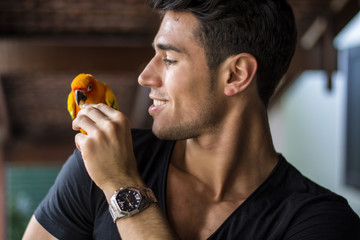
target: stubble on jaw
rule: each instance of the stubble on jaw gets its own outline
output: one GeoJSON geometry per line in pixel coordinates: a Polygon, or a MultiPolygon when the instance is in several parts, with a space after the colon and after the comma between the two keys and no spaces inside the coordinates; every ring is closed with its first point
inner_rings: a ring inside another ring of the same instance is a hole
{"type": "Polygon", "coordinates": [[[209,84],[207,84],[208,90],[208,94],[204,100],[200,103],[201,107],[197,113],[196,111],[196,117],[194,120],[193,116],[188,116],[188,118],[183,120],[175,125],[167,125],[162,128],[154,128],[154,124],[152,129],[153,133],[160,139],[167,140],[184,140],[189,139],[196,138],[200,136],[204,133],[214,132],[218,123],[220,122],[221,114],[218,109],[220,105],[217,100],[215,96],[215,87],[216,83],[215,74],[211,73],[210,74],[209,84]]]}

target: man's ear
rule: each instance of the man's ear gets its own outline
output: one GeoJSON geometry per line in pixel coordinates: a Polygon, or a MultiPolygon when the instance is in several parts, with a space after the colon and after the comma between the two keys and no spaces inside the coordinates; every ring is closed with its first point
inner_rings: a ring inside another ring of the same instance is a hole
{"type": "Polygon", "coordinates": [[[251,83],[255,79],[255,75],[257,70],[257,61],[253,55],[246,53],[241,53],[230,58],[229,65],[230,75],[226,81],[225,86],[224,93],[228,96],[236,95],[246,89],[251,83]]]}

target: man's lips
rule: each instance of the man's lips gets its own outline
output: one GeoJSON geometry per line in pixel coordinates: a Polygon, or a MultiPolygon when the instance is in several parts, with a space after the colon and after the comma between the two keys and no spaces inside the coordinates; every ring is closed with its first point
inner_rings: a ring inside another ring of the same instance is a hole
{"type": "Polygon", "coordinates": [[[149,108],[149,114],[152,115],[164,107],[167,103],[168,102],[164,100],[154,99],[153,98],[153,103],[149,108]]]}

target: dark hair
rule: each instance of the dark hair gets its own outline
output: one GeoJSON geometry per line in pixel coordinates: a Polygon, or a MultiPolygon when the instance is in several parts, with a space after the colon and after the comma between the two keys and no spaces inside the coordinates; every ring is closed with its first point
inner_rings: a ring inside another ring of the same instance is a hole
{"type": "Polygon", "coordinates": [[[268,102],[280,80],[287,70],[295,50],[297,36],[295,22],[292,10],[286,0],[149,0],[151,7],[163,13],[169,10],[178,11],[189,11],[194,14],[200,22],[200,26],[196,33],[204,47],[207,58],[207,64],[211,70],[216,70],[220,64],[228,57],[243,52],[251,54],[257,59],[258,64],[257,79],[258,93],[264,105],[267,106],[268,102]]]}

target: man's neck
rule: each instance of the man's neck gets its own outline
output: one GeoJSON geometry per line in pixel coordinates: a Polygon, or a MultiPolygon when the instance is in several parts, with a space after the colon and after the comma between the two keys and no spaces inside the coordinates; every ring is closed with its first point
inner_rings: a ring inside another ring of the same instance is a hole
{"type": "Polygon", "coordinates": [[[173,166],[189,175],[201,183],[206,185],[212,196],[214,201],[233,201],[246,198],[267,178],[277,162],[278,158],[273,146],[266,111],[260,113],[249,110],[241,115],[247,117],[239,118],[238,116],[229,117],[229,121],[225,121],[218,129],[200,137],[177,142],[174,151],[171,163],[173,166]],[[243,122],[235,123],[231,120],[235,117],[243,122]]]}

